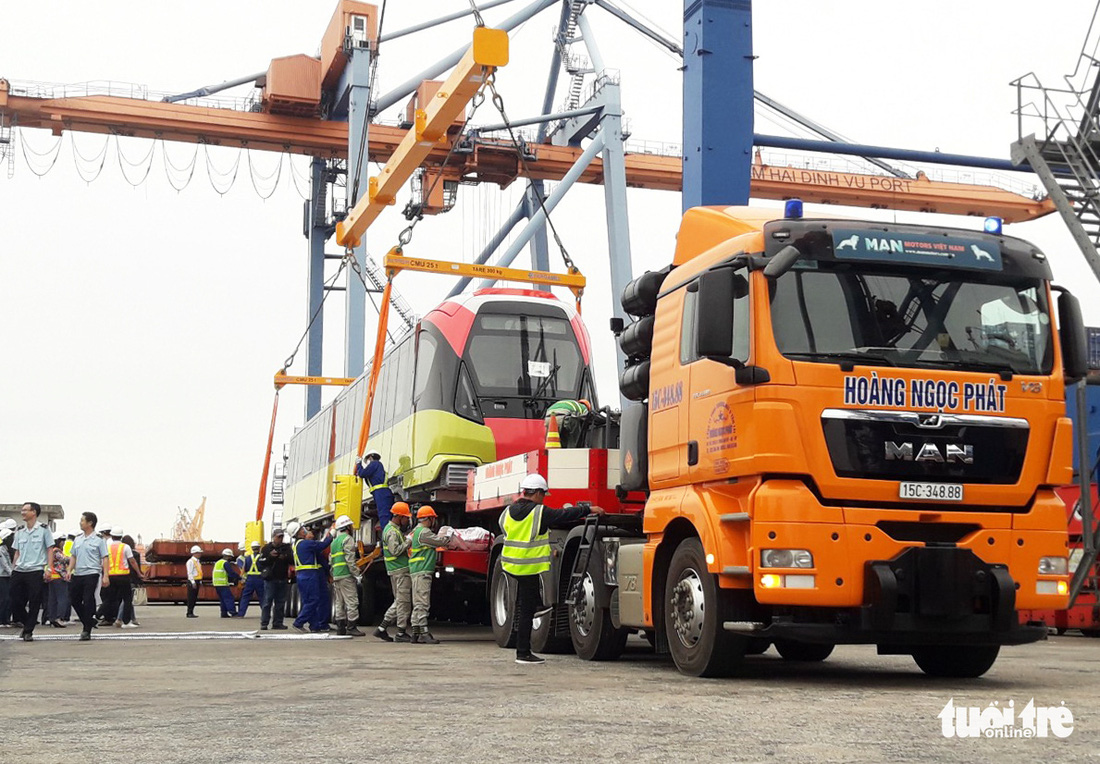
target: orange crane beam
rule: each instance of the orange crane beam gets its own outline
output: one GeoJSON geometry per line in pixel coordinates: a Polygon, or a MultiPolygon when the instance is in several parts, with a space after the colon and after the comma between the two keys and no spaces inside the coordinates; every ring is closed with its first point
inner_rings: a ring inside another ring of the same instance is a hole
{"type": "Polygon", "coordinates": [[[448,129],[463,113],[466,107],[498,67],[508,63],[508,36],[506,31],[477,26],[474,31],[473,44],[455,67],[451,74],[424,108],[416,111],[414,124],[391,154],[379,175],[369,179],[368,193],[359,199],[343,220],[337,223],[336,240],[341,246],[356,247],[366,230],[386,206],[393,205],[401,188],[441,142],[449,148],[448,129]]]}
{"type": "MultiPolygon", "coordinates": [[[[50,129],[59,136],[65,130],[250,148],[331,158],[346,158],[348,141],[347,124],[342,122],[103,96],[48,99],[13,95],[8,81],[0,79],[0,114],[15,126],[50,129]]],[[[751,196],[758,199],[783,199],[795,197],[811,202],[966,215],[996,215],[1011,223],[1034,219],[1055,211],[1050,199],[1037,200],[999,188],[919,179],[909,180],[881,176],[826,172],[757,164],[753,169],[751,196]]],[[[578,158],[583,149],[542,144],[530,145],[536,158],[520,164],[514,146],[508,141],[478,138],[471,153],[455,153],[444,171],[444,179],[494,183],[505,186],[521,176],[550,181],[560,180],[578,158]]],[[[680,157],[637,153],[625,155],[627,186],[678,192],[682,186],[680,157]]],[[[368,152],[371,162],[387,163],[408,132],[399,127],[375,124],[370,127],[368,152]]],[[[424,166],[440,167],[450,150],[449,141],[435,142],[425,156],[424,166]]],[[[603,180],[602,160],[596,159],[580,177],[580,182],[601,184],[603,180]]]]}

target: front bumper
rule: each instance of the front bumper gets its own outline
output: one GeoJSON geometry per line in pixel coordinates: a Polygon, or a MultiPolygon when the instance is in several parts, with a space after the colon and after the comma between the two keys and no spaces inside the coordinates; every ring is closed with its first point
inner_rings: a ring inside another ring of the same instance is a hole
{"type": "Polygon", "coordinates": [[[751,632],[754,637],[821,643],[876,644],[887,648],[929,644],[1004,645],[1029,643],[1045,638],[1045,626],[1019,625],[1015,608],[1015,583],[1005,565],[985,563],[969,549],[950,546],[911,547],[891,560],[868,561],[865,566],[863,607],[855,608],[777,608],[769,625],[751,632]]]}

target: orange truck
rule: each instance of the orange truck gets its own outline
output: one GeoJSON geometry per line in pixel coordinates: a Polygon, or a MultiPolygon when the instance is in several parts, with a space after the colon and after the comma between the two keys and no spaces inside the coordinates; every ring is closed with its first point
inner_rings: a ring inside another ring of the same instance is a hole
{"type": "Polygon", "coordinates": [[[594,518],[560,542],[547,594],[558,635],[567,627],[573,649],[587,660],[618,658],[628,634],[640,630],[687,675],[714,676],[734,673],[744,656],[774,647],[787,660],[823,661],[837,644],[874,644],[880,654],[911,655],[925,674],[976,678],[991,668],[1001,647],[1044,639],[1045,626],[1019,622],[1019,611],[1065,608],[1069,584],[1066,513],[1053,487],[1071,482],[1072,429],[1065,409],[1065,385],[1087,373],[1086,345],[1078,301],[1052,284],[1048,260],[1036,246],[1002,234],[995,218],[982,231],[835,219],[806,219],[793,199],[782,217],[752,207],[694,208],[684,214],[671,266],[636,278],[623,293],[623,308],[637,320],[613,327],[628,361],[619,386],[628,403],[621,418],[619,496],[644,492],[644,509],[594,518]]]}

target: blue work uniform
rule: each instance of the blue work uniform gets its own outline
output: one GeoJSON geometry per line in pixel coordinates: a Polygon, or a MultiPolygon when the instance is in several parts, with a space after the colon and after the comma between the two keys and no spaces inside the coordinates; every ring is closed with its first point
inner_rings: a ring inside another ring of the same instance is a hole
{"type": "Polygon", "coordinates": [[[294,622],[294,626],[300,628],[308,622],[311,631],[320,631],[324,626],[327,618],[322,612],[322,589],[327,589],[322,564],[322,552],[329,547],[329,540],[317,540],[297,539],[292,542],[294,564],[301,603],[300,612],[294,622]]]}
{"type": "Polygon", "coordinates": [[[394,495],[387,485],[385,468],[380,460],[372,460],[365,466],[361,464],[357,467],[357,475],[364,481],[366,489],[371,492],[376,506],[380,525],[384,528],[390,521],[392,516],[391,511],[394,501],[394,495]]]}
{"type": "Polygon", "coordinates": [[[264,580],[258,566],[259,553],[244,555],[241,567],[245,582],[238,603],[238,615],[244,618],[254,593],[257,598],[257,602],[262,604],[265,590],[264,580]]]}

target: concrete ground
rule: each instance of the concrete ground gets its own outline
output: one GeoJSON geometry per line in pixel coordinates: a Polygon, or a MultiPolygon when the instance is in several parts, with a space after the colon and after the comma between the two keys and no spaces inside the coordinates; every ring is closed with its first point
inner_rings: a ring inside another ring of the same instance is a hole
{"type": "Polygon", "coordinates": [[[12,630],[0,629],[0,715],[7,733],[0,749],[2,762],[355,762],[548,762],[552,761],[753,762],[1037,762],[1081,760],[1100,756],[1100,641],[1069,635],[1034,645],[1005,649],[991,672],[976,681],[932,680],[922,675],[908,657],[880,657],[869,647],[839,647],[824,664],[786,663],[772,651],[749,661],[740,679],[702,680],[681,676],[670,662],[656,659],[641,639],[631,641],[627,657],[613,663],[588,663],[571,656],[549,656],[544,666],[516,666],[512,651],[497,649],[487,628],[435,628],[444,645],[390,645],[374,639],[242,639],[142,641],[117,637],[156,632],[237,631],[258,629],[258,610],[241,620],[222,620],[214,607],[200,608],[200,619],[186,620],[182,606],[139,607],[140,630],[98,629],[91,643],[75,642],[78,629],[39,628],[35,643],[16,642],[12,630]],[[1066,738],[945,739],[938,715],[951,698],[957,708],[1014,704],[1017,716],[1032,698],[1036,706],[1061,706],[1072,710],[1075,730],[1066,738]]]}

